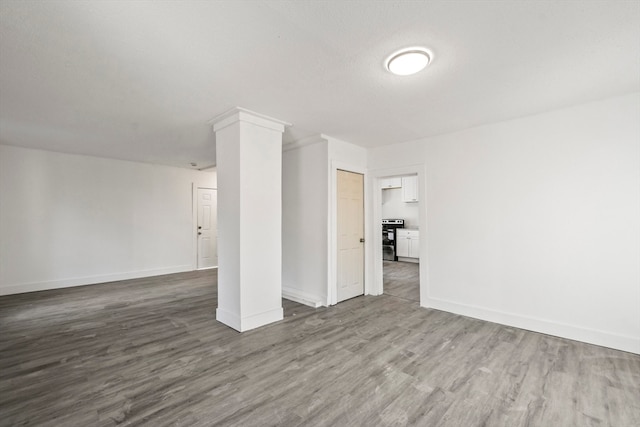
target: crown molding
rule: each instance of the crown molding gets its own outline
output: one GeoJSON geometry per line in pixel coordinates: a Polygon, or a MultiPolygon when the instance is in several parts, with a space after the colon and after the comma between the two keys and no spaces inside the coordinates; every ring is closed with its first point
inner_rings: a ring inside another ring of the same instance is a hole
{"type": "Polygon", "coordinates": [[[284,132],[285,126],[292,126],[290,123],[277,119],[240,107],[234,107],[229,110],[215,117],[208,122],[213,126],[214,133],[240,121],[250,123],[254,125],[281,132],[284,132]]]}

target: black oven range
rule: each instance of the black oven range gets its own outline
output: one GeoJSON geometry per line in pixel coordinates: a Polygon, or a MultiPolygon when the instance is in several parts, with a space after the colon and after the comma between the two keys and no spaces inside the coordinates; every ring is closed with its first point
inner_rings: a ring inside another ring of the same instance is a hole
{"type": "Polygon", "coordinates": [[[382,219],[382,240],[383,260],[397,261],[398,259],[396,253],[396,229],[400,228],[404,228],[404,219],[382,219]]]}

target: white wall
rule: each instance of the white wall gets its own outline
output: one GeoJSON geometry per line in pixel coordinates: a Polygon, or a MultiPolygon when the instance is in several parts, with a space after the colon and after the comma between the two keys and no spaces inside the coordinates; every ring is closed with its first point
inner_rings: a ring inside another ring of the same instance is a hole
{"type": "Polygon", "coordinates": [[[85,156],[65,154],[0,145],[0,294],[16,293],[101,282],[190,270],[195,268],[192,193],[192,184],[208,187],[216,187],[215,173],[85,156]]]}
{"type": "Polygon", "coordinates": [[[283,277],[283,294],[288,298],[313,306],[327,305],[327,244],[328,204],[328,144],[326,140],[319,140],[309,145],[296,146],[283,152],[283,217],[282,221],[283,239],[282,273],[283,277]]]}
{"type": "Polygon", "coordinates": [[[335,245],[336,215],[335,211],[336,189],[336,168],[362,173],[366,172],[367,152],[364,148],[324,135],[317,135],[284,147],[283,158],[283,297],[315,307],[333,304],[337,282],[336,265],[337,249],[335,245]]]}
{"type": "Polygon", "coordinates": [[[321,135],[328,140],[329,157],[329,161],[338,166],[346,168],[353,167],[354,171],[367,169],[367,150],[364,148],[345,141],[330,137],[331,136],[321,135]]]}
{"type": "MultiPolygon", "coordinates": [[[[367,170],[368,154],[366,149],[348,142],[325,136],[329,144],[329,184],[328,207],[329,211],[328,224],[328,304],[337,304],[338,271],[337,266],[338,257],[337,220],[337,169],[363,174],[365,186],[364,190],[365,208],[368,204],[371,192],[367,170]]],[[[365,209],[364,225],[365,229],[365,242],[370,242],[373,237],[371,225],[371,214],[365,209]]],[[[365,274],[370,261],[370,255],[367,251],[366,243],[365,248],[365,274]]],[[[370,294],[370,287],[366,273],[365,275],[364,294],[370,294]]],[[[374,233],[379,239],[380,233],[378,227],[374,233]]]]}
{"type": "Polygon", "coordinates": [[[407,203],[402,200],[402,188],[393,188],[381,190],[382,200],[382,218],[389,219],[405,219],[405,227],[410,228],[415,228],[419,227],[419,218],[420,202],[414,203],[407,203]]]}
{"type": "Polygon", "coordinates": [[[420,289],[427,292],[427,304],[431,307],[556,335],[640,353],[640,93],[628,95],[408,143],[370,150],[370,169],[394,167],[424,162],[426,166],[427,224],[421,231],[421,241],[428,246],[428,282],[420,289]]]}

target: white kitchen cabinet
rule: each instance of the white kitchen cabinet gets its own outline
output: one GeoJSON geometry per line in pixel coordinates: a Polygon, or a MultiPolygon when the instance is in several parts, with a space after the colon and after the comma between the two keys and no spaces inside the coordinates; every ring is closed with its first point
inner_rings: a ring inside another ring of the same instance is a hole
{"type": "Polygon", "coordinates": [[[404,202],[413,203],[418,202],[418,189],[417,176],[413,176],[401,177],[402,193],[402,199],[404,202]]]}
{"type": "Polygon", "coordinates": [[[416,237],[409,239],[409,258],[414,258],[419,259],[420,255],[420,250],[419,237],[416,237]]]}
{"type": "Polygon", "coordinates": [[[402,178],[400,177],[393,177],[391,178],[385,178],[381,180],[381,188],[383,189],[400,188],[402,185],[402,178]]]}
{"type": "Polygon", "coordinates": [[[420,246],[419,241],[419,231],[410,229],[398,229],[396,232],[396,239],[397,237],[396,246],[396,256],[406,258],[419,258],[419,250],[420,246]]]}
{"type": "Polygon", "coordinates": [[[401,257],[408,257],[409,251],[409,240],[406,236],[401,236],[400,230],[397,230],[396,235],[397,233],[396,248],[396,256],[401,257]]]}

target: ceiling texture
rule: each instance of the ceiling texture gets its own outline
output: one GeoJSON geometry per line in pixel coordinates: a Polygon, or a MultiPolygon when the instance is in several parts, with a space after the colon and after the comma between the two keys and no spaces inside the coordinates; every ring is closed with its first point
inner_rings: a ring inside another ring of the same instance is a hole
{"type": "Polygon", "coordinates": [[[0,143],[65,152],[186,167],[196,161],[198,168],[215,163],[215,139],[209,120],[236,105],[294,124],[284,134],[287,143],[319,132],[366,147],[393,144],[546,111],[640,90],[640,1],[341,1],[25,1],[1,0],[0,5],[0,143]],[[432,63],[419,74],[402,77],[393,75],[384,68],[384,59],[397,49],[418,45],[427,47],[435,54],[432,63]]]}

